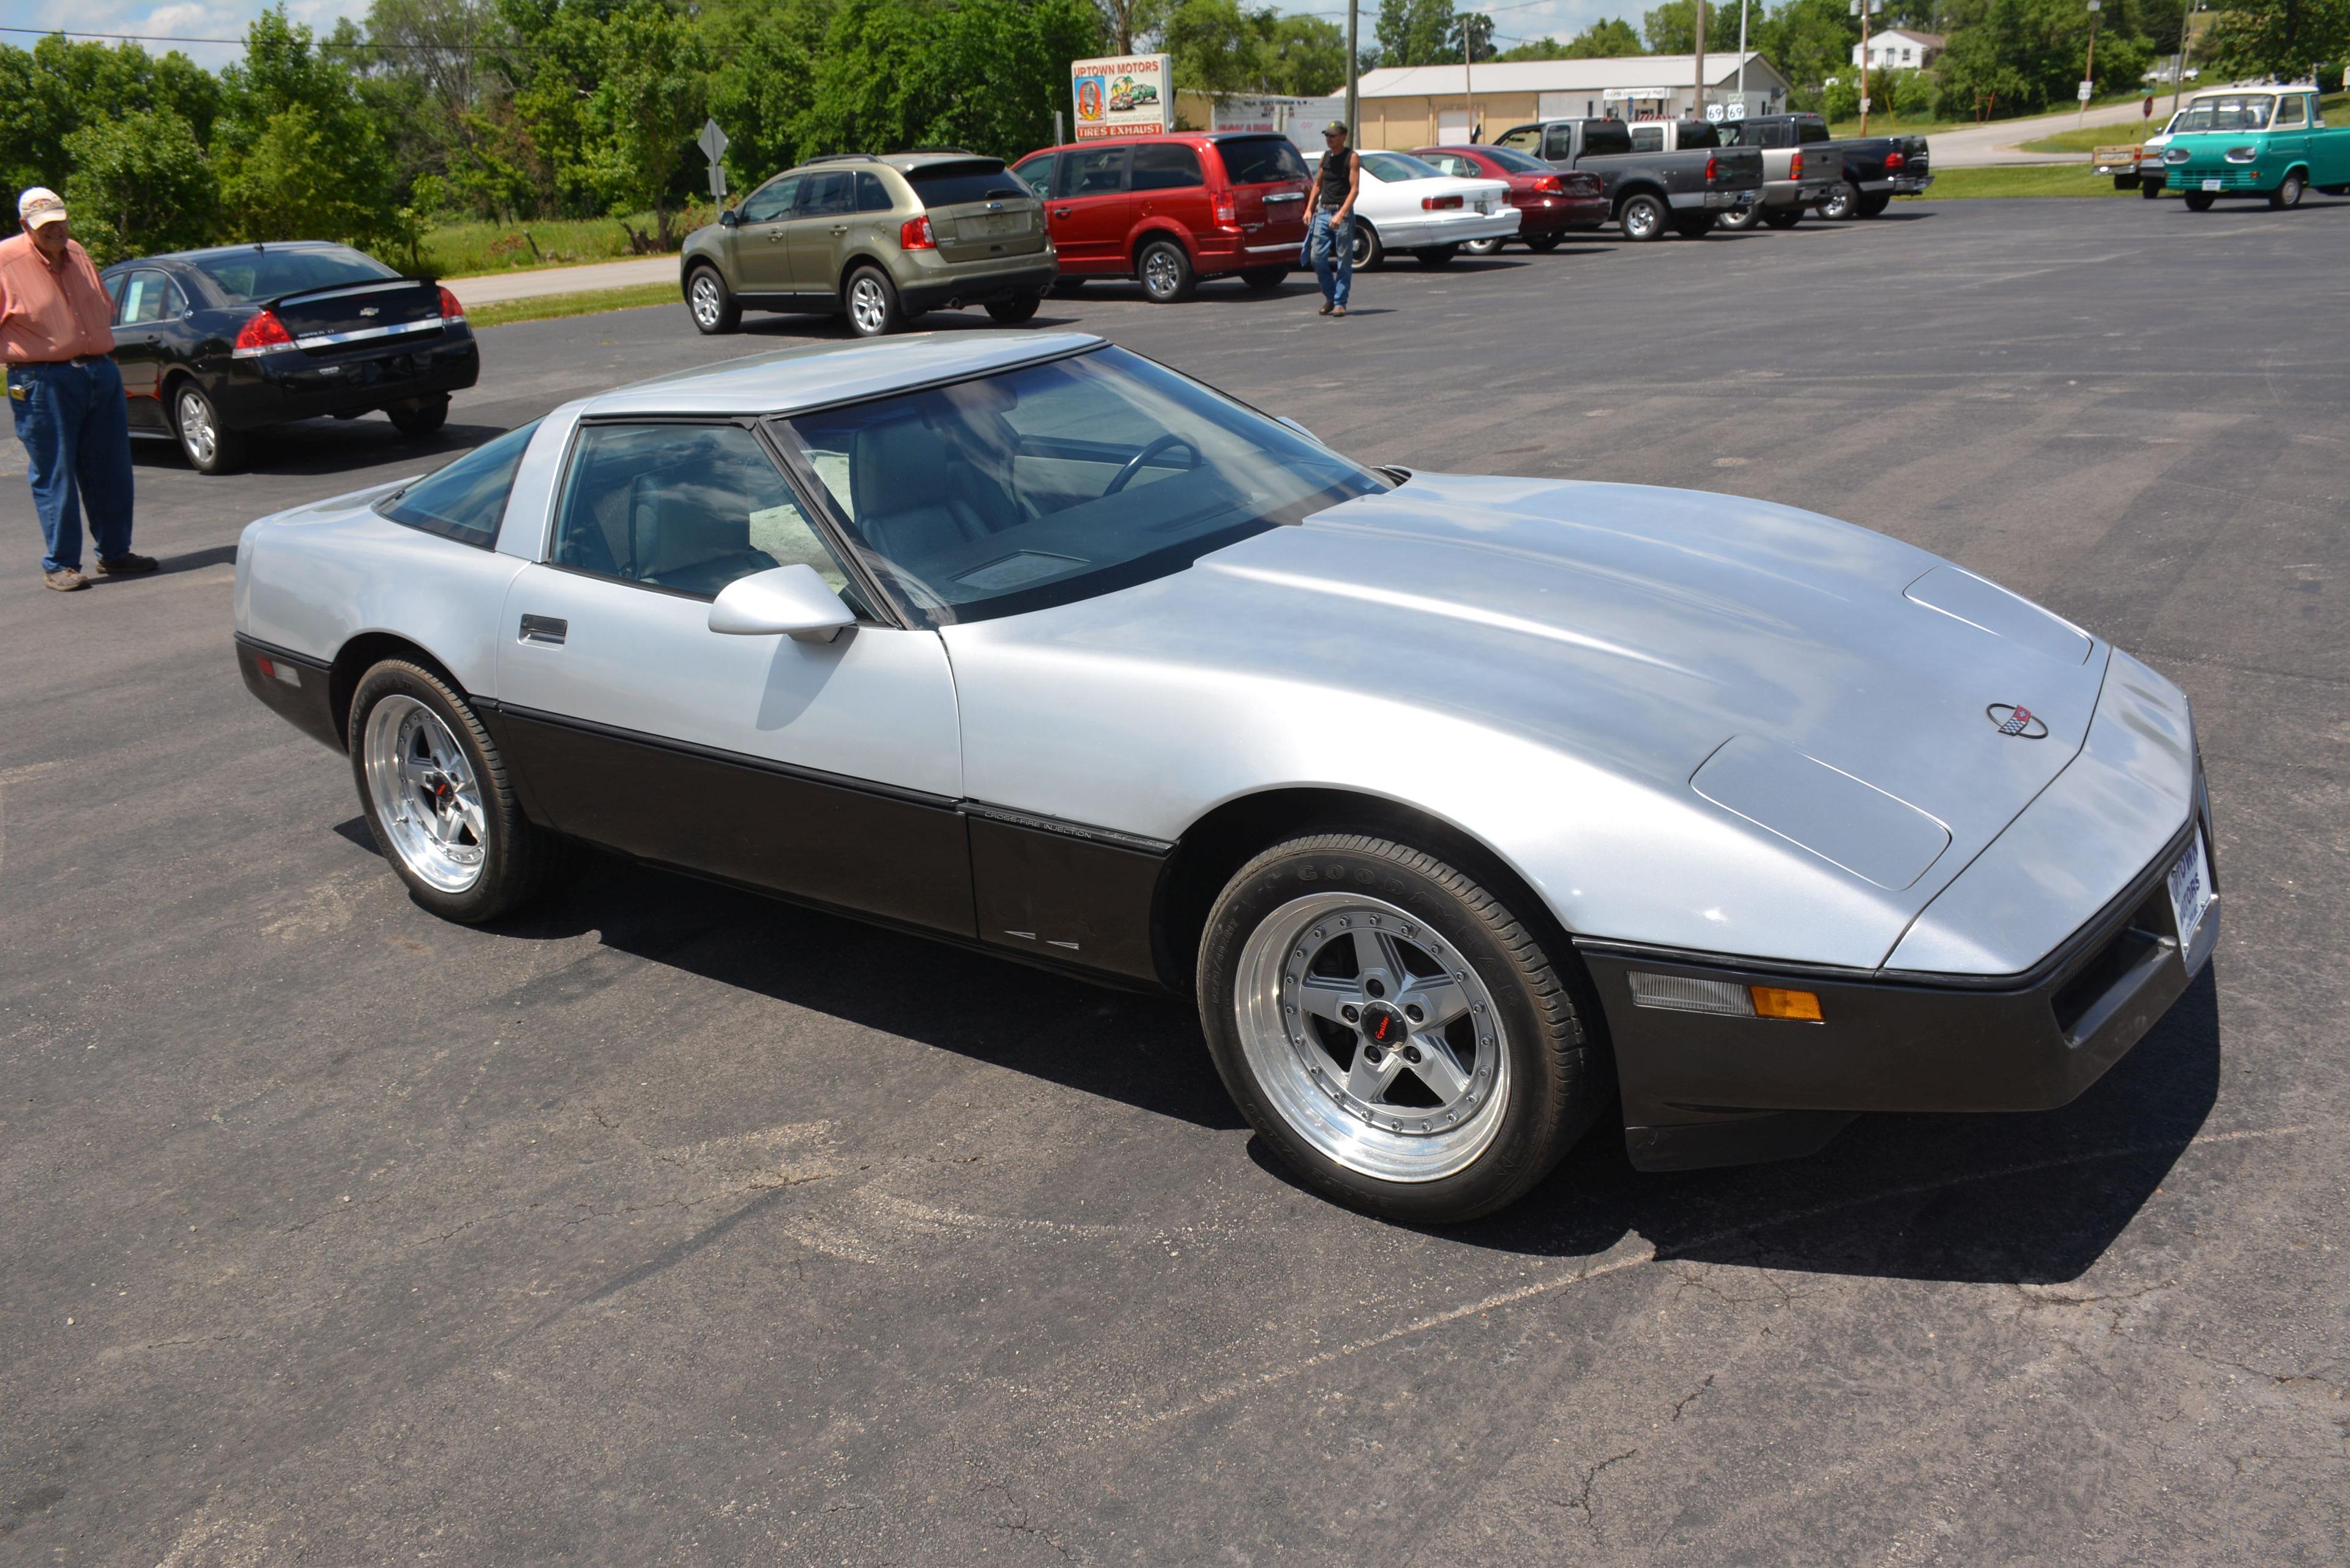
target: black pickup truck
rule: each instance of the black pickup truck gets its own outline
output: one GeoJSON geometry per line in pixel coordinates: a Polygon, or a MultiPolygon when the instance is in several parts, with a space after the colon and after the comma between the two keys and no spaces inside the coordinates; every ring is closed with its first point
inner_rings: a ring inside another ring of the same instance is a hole
{"type": "Polygon", "coordinates": [[[1627,238],[1643,242],[1661,238],[1668,231],[1694,238],[1710,232],[1721,213],[1743,210],[1758,201],[1763,182],[1762,156],[1757,149],[1723,147],[1714,127],[1700,121],[1681,122],[1667,141],[1674,150],[1636,151],[1632,127],[1614,119],[1562,119],[1515,126],[1496,139],[1497,144],[1540,159],[1556,168],[1582,170],[1598,175],[1612,214],[1627,238]]]}
{"type": "Polygon", "coordinates": [[[1883,212],[1894,195],[1922,193],[1933,181],[1925,136],[1905,136],[1831,140],[1827,125],[1817,113],[1755,116],[1723,127],[1726,138],[1751,147],[1798,147],[1807,160],[1842,161],[1844,178],[1840,187],[1831,188],[1818,207],[1822,217],[1835,221],[1874,216],[1883,212]]]}

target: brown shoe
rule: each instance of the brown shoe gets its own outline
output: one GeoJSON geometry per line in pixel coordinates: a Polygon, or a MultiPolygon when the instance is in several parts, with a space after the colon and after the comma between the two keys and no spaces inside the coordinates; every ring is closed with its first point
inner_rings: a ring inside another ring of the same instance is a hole
{"type": "Polygon", "coordinates": [[[1325,305],[1319,308],[1318,314],[1325,317],[1330,316],[1335,308],[1333,305],[1326,301],[1325,305]]]}
{"type": "Polygon", "coordinates": [[[1333,307],[1330,314],[1335,317],[1344,317],[1347,314],[1347,308],[1342,306],[1333,307]]]}
{"type": "Polygon", "coordinates": [[[78,568],[68,567],[44,573],[47,587],[54,590],[69,592],[88,588],[88,582],[78,568]]]}
{"type": "Polygon", "coordinates": [[[158,563],[154,558],[127,552],[122,556],[110,560],[102,558],[98,563],[98,574],[103,576],[143,575],[158,570],[158,563]]]}

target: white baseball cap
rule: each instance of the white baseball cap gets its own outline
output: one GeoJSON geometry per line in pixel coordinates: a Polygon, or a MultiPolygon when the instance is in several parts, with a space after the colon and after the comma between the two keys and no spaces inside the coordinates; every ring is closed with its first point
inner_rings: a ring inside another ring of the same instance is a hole
{"type": "Polygon", "coordinates": [[[49,188],[36,186],[22,192],[17,202],[17,210],[21,223],[28,229],[36,228],[68,218],[67,209],[61,197],[49,188]]]}

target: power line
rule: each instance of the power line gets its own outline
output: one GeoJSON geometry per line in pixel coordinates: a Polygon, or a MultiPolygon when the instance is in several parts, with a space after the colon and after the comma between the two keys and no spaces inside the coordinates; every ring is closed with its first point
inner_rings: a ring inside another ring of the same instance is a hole
{"type": "MultiPolygon", "coordinates": [[[[181,36],[85,32],[68,29],[0,26],[0,33],[110,41],[162,42],[239,47],[249,44],[245,37],[226,38],[181,36]]],[[[379,43],[361,40],[344,43],[313,34],[313,43],[320,47],[350,47],[381,50],[401,50],[439,53],[451,52],[522,53],[545,51],[541,46],[518,45],[379,43]]]]}

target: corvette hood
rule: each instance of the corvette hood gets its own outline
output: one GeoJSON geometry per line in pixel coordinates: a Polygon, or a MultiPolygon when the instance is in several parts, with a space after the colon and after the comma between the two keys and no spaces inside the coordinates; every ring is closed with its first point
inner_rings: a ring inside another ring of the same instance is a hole
{"type": "MultiPolygon", "coordinates": [[[[1050,659],[1068,699],[1105,659],[1139,701],[1169,667],[1192,692],[1222,672],[1246,708],[1267,680],[1314,690],[1271,704],[1310,710],[1291,730],[1349,751],[1317,772],[1360,766],[1367,780],[1443,774],[1442,750],[1462,769],[1495,766],[1449,740],[1461,726],[1536,748],[1494,747],[1493,755],[1561,753],[1613,783],[1597,794],[1660,806],[1685,842],[1693,825],[1809,864],[1875,910],[1853,933],[1911,914],[1989,843],[2081,750],[2110,649],[2058,618],[1927,553],[1870,531],[1781,505],[1711,493],[1619,485],[1423,474],[1392,491],[1358,499],[1202,557],[1191,570],[1094,600],[949,631],[973,722],[967,732],[975,794],[989,787],[989,709],[999,659],[1050,659]]],[[[1174,836],[1173,806],[1152,821],[1146,793],[1139,830],[1174,836]]],[[[1073,796],[1062,805],[1081,820],[1089,802],[1073,796]]]]}

